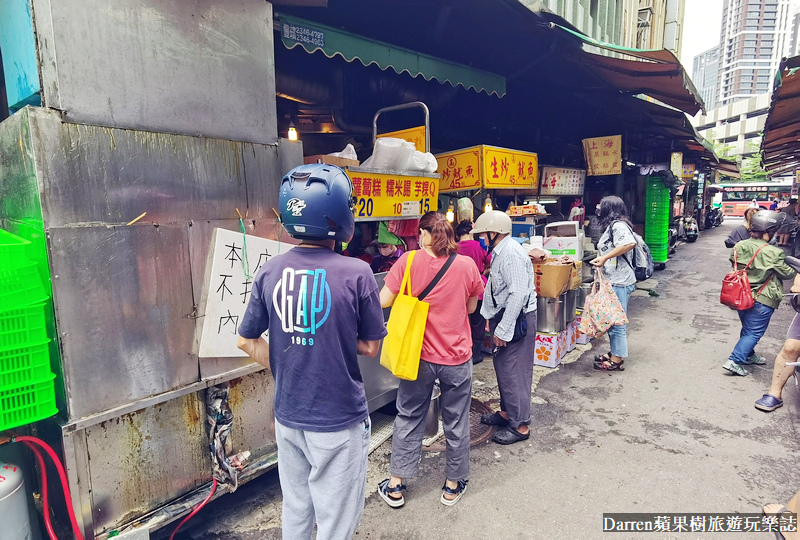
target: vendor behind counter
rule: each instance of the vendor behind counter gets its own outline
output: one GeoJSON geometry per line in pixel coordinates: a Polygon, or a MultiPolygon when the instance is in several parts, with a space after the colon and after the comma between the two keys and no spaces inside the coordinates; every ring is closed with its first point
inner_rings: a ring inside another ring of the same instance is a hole
{"type": "Polygon", "coordinates": [[[405,251],[403,241],[396,235],[388,231],[388,227],[386,222],[380,222],[378,230],[378,237],[369,244],[377,247],[377,253],[371,263],[371,268],[374,273],[388,272],[389,270],[405,251]]]}

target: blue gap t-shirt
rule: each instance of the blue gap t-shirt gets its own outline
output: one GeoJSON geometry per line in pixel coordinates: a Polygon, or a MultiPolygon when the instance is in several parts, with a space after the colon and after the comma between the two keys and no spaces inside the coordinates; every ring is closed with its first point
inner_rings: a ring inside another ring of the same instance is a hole
{"type": "Polygon", "coordinates": [[[323,432],[342,430],[366,418],[368,411],[364,387],[357,359],[357,340],[381,340],[386,334],[377,283],[368,264],[361,260],[337,254],[330,249],[299,246],[266,262],[256,275],[249,304],[239,329],[241,337],[256,339],[269,329],[270,367],[275,380],[275,416],[280,423],[294,429],[323,432]]]}

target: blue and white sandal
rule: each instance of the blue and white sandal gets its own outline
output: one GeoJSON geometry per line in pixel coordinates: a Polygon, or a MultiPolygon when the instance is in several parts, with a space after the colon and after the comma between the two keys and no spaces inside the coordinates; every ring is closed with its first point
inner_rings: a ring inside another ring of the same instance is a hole
{"type": "Polygon", "coordinates": [[[447,486],[447,482],[444,483],[441,499],[440,498],[441,503],[447,506],[451,506],[457,503],[460,499],[464,493],[467,487],[468,480],[459,480],[457,483],[457,487],[454,489],[447,486]],[[445,495],[456,495],[455,498],[451,499],[446,498],[445,495]]]}
{"type": "Polygon", "coordinates": [[[402,493],[406,488],[406,486],[402,484],[392,487],[389,486],[390,479],[386,479],[379,483],[378,489],[378,493],[385,502],[392,508],[401,508],[404,504],[404,498],[402,493]],[[392,497],[389,493],[400,493],[401,497],[392,497]]]}

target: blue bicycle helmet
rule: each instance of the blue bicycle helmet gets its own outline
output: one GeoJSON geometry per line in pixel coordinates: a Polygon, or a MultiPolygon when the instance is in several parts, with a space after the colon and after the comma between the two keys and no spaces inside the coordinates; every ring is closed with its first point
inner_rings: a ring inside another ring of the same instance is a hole
{"type": "Polygon", "coordinates": [[[279,211],[281,221],[289,234],[294,238],[309,240],[326,240],[331,239],[343,242],[349,242],[354,234],[353,189],[352,182],[343,170],[336,166],[324,164],[309,164],[296,167],[283,177],[279,193],[279,211]]]}

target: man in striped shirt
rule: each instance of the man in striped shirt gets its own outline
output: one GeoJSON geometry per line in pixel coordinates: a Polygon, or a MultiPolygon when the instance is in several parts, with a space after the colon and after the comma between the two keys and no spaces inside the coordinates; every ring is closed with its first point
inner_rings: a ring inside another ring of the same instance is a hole
{"type": "MultiPolygon", "coordinates": [[[[481,422],[499,427],[492,440],[500,444],[512,444],[529,438],[531,418],[531,393],[537,321],[537,304],[533,268],[530,255],[511,237],[511,218],[503,212],[494,210],[483,214],[476,221],[471,233],[483,236],[492,254],[492,267],[484,297],[481,313],[489,322],[495,348],[494,363],[501,399],[499,412],[482,415],[481,422]],[[519,329],[526,324],[528,328],[523,337],[519,329]]],[[[537,249],[532,255],[543,260],[546,254],[537,249]]]]}

